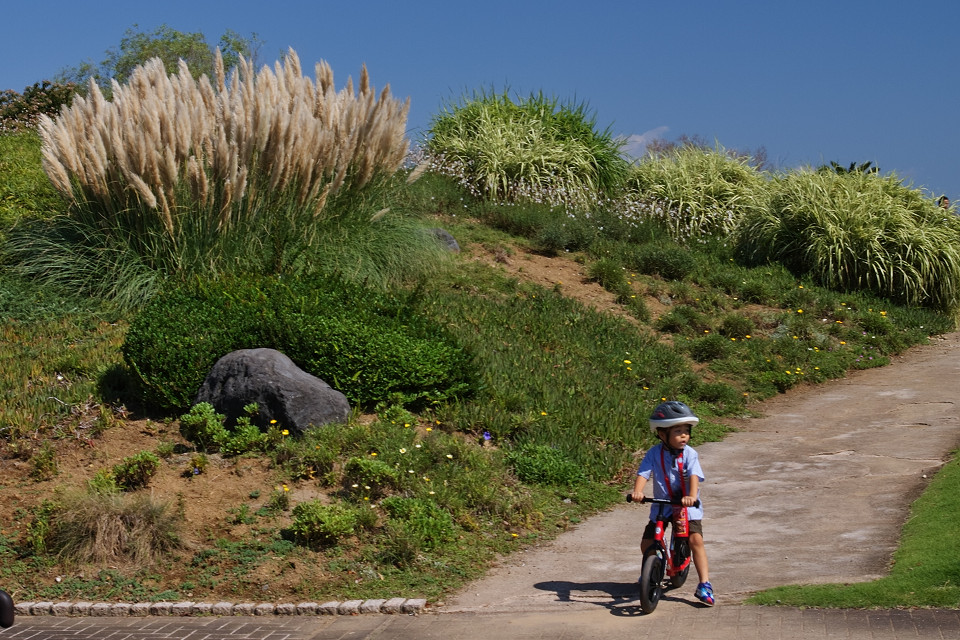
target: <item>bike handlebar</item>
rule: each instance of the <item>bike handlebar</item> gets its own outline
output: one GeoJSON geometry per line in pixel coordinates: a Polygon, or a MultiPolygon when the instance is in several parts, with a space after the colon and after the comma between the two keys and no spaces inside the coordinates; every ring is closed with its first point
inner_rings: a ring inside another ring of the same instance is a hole
{"type": "MultiPolygon", "coordinates": [[[[683,506],[679,500],[670,500],[644,497],[639,502],[646,503],[663,504],[677,506],[683,506]]],[[[634,502],[632,495],[628,493],[626,496],[626,501],[630,503],[634,502]]],[[[700,501],[696,500],[692,506],[696,508],[700,507],[700,501]]]]}

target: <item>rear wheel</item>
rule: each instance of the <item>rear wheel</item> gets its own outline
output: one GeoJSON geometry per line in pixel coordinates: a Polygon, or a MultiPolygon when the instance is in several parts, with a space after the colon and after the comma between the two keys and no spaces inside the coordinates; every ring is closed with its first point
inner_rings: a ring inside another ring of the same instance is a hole
{"type": "Polygon", "coordinates": [[[682,587],[686,580],[689,572],[689,565],[682,570],[683,571],[677,573],[670,578],[670,581],[672,588],[678,588],[682,587]]]}
{"type": "Polygon", "coordinates": [[[661,585],[665,569],[663,552],[653,546],[644,557],[640,581],[640,592],[641,608],[644,613],[650,613],[654,611],[658,604],[663,592],[661,585]]]}
{"type": "Polygon", "coordinates": [[[13,625],[14,621],[15,608],[12,598],[4,591],[0,590],[0,627],[4,628],[8,628],[13,625]]]}

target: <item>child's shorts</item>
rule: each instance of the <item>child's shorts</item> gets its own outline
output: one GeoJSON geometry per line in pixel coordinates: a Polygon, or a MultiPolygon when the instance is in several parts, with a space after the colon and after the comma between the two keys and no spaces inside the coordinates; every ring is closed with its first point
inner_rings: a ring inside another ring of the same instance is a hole
{"type": "MultiPolygon", "coordinates": [[[[644,530],[642,537],[643,540],[651,540],[655,539],[655,533],[656,523],[652,521],[649,521],[644,530]]],[[[696,533],[702,535],[702,520],[688,520],[688,533],[692,534],[696,533]]]]}

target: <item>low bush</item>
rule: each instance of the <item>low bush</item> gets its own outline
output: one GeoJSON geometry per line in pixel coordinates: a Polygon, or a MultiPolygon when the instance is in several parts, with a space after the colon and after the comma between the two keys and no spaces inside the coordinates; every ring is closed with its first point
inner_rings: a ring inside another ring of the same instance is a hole
{"type": "Polygon", "coordinates": [[[666,280],[682,280],[696,269],[696,261],[688,249],[672,243],[647,243],[638,246],[630,254],[625,265],[628,269],[649,275],[657,275],[666,280]]]}
{"type": "Polygon", "coordinates": [[[112,468],[112,475],[116,484],[121,490],[132,491],[146,487],[153,476],[159,468],[160,460],[154,453],[147,451],[143,451],[125,458],[112,468]]]}
{"type": "Polygon", "coordinates": [[[456,343],[447,331],[417,314],[414,299],[401,300],[335,279],[307,279],[289,283],[276,278],[253,278],[200,282],[175,288],[153,299],[132,323],[123,346],[124,359],[141,381],[146,399],[160,407],[178,409],[189,407],[210,369],[219,358],[235,350],[268,346],[284,353],[300,367],[344,393],[352,404],[370,407],[385,399],[406,405],[419,406],[470,394],[476,382],[476,372],[470,354],[456,343]]]}
{"type": "Polygon", "coordinates": [[[395,497],[387,497],[381,501],[381,505],[391,518],[387,525],[395,529],[394,534],[412,538],[415,546],[421,549],[429,550],[454,539],[456,527],[450,514],[431,501],[418,498],[395,497]]]}
{"type": "Polygon", "coordinates": [[[518,478],[524,482],[539,484],[573,486],[587,481],[587,476],[582,468],[561,451],[548,445],[525,444],[507,453],[507,460],[512,466],[518,478]]]}
{"type": "Polygon", "coordinates": [[[293,509],[292,514],[293,519],[289,532],[298,543],[314,548],[329,546],[337,543],[343,539],[356,533],[359,529],[360,519],[355,508],[341,504],[325,504],[318,499],[297,504],[293,509]]]}

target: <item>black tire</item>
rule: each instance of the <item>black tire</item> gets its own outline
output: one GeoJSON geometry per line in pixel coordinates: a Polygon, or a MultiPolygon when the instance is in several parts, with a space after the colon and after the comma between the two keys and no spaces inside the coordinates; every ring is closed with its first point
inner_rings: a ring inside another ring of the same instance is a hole
{"type": "Polygon", "coordinates": [[[12,626],[14,622],[14,615],[15,613],[14,604],[11,596],[4,591],[0,590],[0,627],[4,628],[8,628],[12,626]]]}
{"type": "Polygon", "coordinates": [[[674,575],[670,579],[671,587],[676,589],[682,587],[686,580],[688,576],[690,567],[689,564],[682,571],[674,575]]]}
{"type": "Polygon", "coordinates": [[[663,553],[655,548],[651,548],[644,557],[640,581],[640,598],[642,611],[647,614],[653,612],[656,608],[663,593],[662,584],[665,567],[663,553]]]}

